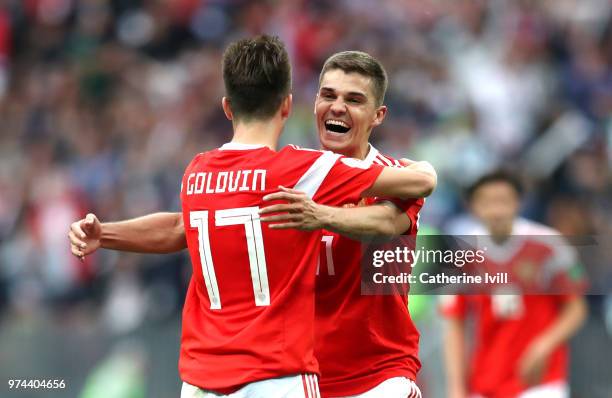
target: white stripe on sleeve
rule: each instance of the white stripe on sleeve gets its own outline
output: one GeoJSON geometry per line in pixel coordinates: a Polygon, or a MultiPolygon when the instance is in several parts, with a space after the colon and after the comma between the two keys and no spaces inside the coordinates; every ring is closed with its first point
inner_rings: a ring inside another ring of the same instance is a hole
{"type": "Polygon", "coordinates": [[[378,164],[383,166],[387,166],[388,165],[384,163],[379,159],[377,158],[373,160],[373,163],[378,164]]]}
{"type": "Polygon", "coordinates": [[[325,178],[337,160],[341,156],[326,150],[311,166],[298,181],[294,187],[294,189],[302,191],[306,193],[306,195],[312,199],[320,187],[325,178]]]}
{"type": "Polygon", "coordinates": [[[393,164],[392,162],[385,157],[379,154],[377,157],[377,159],[381,161],[381,162],[387,166],[392,166],[393,164]]]}

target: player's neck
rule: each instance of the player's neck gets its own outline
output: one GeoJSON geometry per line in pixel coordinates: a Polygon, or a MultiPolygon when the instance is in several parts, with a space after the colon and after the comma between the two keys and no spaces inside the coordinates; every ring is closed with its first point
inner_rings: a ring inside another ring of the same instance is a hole
{"type": "Polygon", "coordinates": [[[252,145],[259,145],[266,146],[275,151],[278,145],[278,140],[283,127],[283,124],[273,119],[268,121],[255,121],[246,123],[242,122],[235,124],[233,137],[231,142],[252,145]]]}
{"type": "Polygon", "coordinates": [[[502,230],[490,231],[491,240],[492,239],[496,244],[501,245],[507,242],[512,236],[512,226],[507,227],[502,230]]]}
{"type": "MultiPolygon", "coordinates": [[[[357,147],[348,148],[345,150],[338,150],[333,151],[344,156],[362,160],[366,159],[370,149],[370,145],[367,141],[365,144],[357,147]]],[[[328,148],[323,148],[326,149],[328,148]]]]}
{"type": "Polygon", "coordinates": [[[365,143],[359,146],[357,152],[353,157],[357,159],[364,160],[365,160],[371,149],[369,142],[365,142],[365,143]]]}
{"type": "Polygon", "coordinates": [[[496,243],[494,244],[501,245],[507,242],[508,240],[512,235],[508,234],[502,234],[498,235],[491,235],[491,239],[496,243]]]}

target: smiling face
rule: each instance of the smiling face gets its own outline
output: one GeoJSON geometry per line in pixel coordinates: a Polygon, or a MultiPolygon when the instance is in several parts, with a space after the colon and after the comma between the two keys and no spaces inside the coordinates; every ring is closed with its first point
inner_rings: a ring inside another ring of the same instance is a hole
{"type": "Polygon", "coordinates": [[[346,73],[340,69],[331,69],[322,76],[315,104],[315,113],[319,137],[322,148],[347,156],[363,159],[367,155],[369,137],[372,129],[382,123],[386,113],[386,107],[377,105],[372,86],[371,78],[355,72],[346,73]]]}

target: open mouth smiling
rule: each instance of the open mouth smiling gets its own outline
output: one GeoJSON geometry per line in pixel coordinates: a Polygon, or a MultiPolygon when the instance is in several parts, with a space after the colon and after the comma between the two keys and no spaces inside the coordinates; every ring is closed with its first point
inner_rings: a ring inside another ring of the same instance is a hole
{"type": "Polygon", "coordinates": [[[325,125],[326,129],[330,132],[344,134],[350,131],[351,127],[345,122],[339,120],[329,119],[325,121],[325,125]]]}

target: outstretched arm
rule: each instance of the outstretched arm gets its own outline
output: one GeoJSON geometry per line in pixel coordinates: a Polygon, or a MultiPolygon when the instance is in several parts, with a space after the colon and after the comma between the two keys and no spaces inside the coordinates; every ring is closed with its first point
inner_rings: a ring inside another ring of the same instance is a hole
{"type": "Polygon", "coordinates": [[[72,253],[77,257],[82,258],[100,248],[143,253],[171,253],[187,248],[181,213],[156,213],[128,220],[116,222],[101,223],[95,215],[90,213],[85,218],[71,224],[69,235],[72,253]]]}
{"type": "Polygon", "coordinates": [[[306,230],[325,229],[337,232],[353,238],[364,238],[376,236],[382,236],[389,237],[401,235],[411,227],[411,221],[409,217],[394,205],[390,203],[386,203],[362,207],[341,208],[317,204],[304,193],[296,190],[280,187],[281,191],[264,197],[265,201],[276,200],[285,200],[289,203],[268,206],[260,210],[261,220],[265,222],[274,222],[270,225],[270,229],[285,229],[292,228],[306,230]]]}

